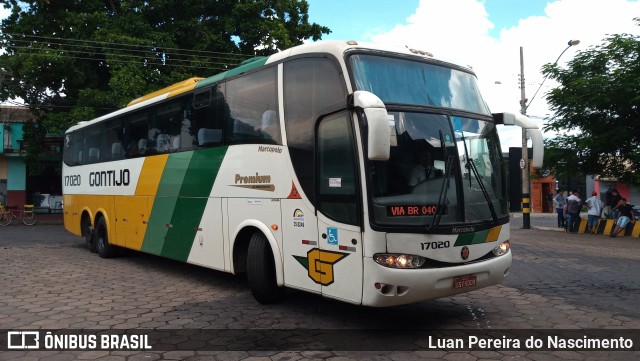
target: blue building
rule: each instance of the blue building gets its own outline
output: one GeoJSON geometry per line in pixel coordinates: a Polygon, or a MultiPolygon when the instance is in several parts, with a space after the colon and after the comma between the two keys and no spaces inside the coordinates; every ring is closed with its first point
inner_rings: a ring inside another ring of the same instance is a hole
{"type": "Polygon", "coordinates": [[[24,204],[26,200],[26,177],[27,173],[26,164],[24,160],[25,154],[23,143],[23,129],[24,123],[32,117],[31,113],[27,108],[12,106],[0,106],[0,120],[2,124],[0,128],[0,200],[9,205],[16,205],[20,206],[24,204]]]}
{"type": "Polygon", "coordinates": [[[27,121],[34,119],[34,114],[26,107],[1,105],[0,110],[0,202],[10,206],[22,207],[25,203],[40,206],[47,197],[41,194],[52,195],[61,195],[61,183],[60,170],[62,135],[47,136],[45,140],[45,153],[40,156],[37,162],[41,164],[42,171],[36,175],[30,174],[25,158],[26,154],[24,140],[24,126],[27,121]]]}

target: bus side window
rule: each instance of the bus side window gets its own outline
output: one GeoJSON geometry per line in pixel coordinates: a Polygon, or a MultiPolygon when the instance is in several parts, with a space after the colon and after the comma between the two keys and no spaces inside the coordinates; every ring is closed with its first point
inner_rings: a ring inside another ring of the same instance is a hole
{"type": "Polygon", "coordinates": [[[271,144],[282,144],[277,111],[278,107],[277,93],[277,67],[271,67],[242,77],[231,80],[226,83],[225,99],[229,107],[230,113],[227,119],[227,141],[232,144],[244,143],[271,144]],[[266,122],[270,125],[268,134],[263,127],[266,122]]]}
{"type": "Polygon", "coordinates": [[[354,146],[352,142],[353,136],[350,128],[348,115],[345,111],[323,119],[318,127],[317,142],[317,167],[319,183],[318,196],[318,209],[327,216],[335,220],[349,224],[358,225],[360,220],[357,203],[356,160],[354,146]]]}
{"type": "Polygon", "coordinates": [[[154,126],[156,133],[150,135],[154,137],[155,145],[155,151],[159,153],[176,152],[178,148],[173,147],[180,144],[179,139],[175,142],[175,138],[179,137],[182,125],[182,99],[176,99],[165,104],[155,110],[155,122],[154,126]]]}
{"type": "Polygon", "coordinates": [[[326,58],[301,58],[285,62],[284,67],[284,91],[285,121],[287,137],[291,160],[297,177],[306,196],[315,204],[314,135],[314,128],[319,117],[324,114],[345,108],[346,102],[346,88],[339,67],[333,62],[326,58]]]}
{"type": "Polygon", "coordinates": [[[193,142],[194,146],[198,148],[221,145],[223,128],[226,116],[230,112],[224,100],[224,84],[218,84],[203,91],[194,94],[194,104],[193,119],[191,123],[193,142]]]}
{"type": "Polygon", "coordinates": [[[63,158],[66,165],[73,166],[81,164],[81,159],[82,145],[81,141],[83,136],[82,130],[78,130],[65,135],[64,148],[64,153],[63,158]]]}
{"type": "Polygon", "coordinates": [[[138,157],[146,155],[147,147],[148,119],[146,111],[143,111],[133,115],[125,122],[123,122],[123,135],[122,139],[126,158],[138,157]]]}
{"type": "Polygon", "coordinates": [[[120,138],[122,137],[121,132],[122,128],[121,119],[116,118],[100,124],[99,126],[101,129],[101,140],[100,153],[102,156],[102,160],[117,160],[121,159],[123,153],[120,138]]]}
{"type": "Polygon", "coordinates": [[[82,164],[89,164],[98,162],[102,160],[99,147],[101,141],[100,126],[95,126],[87,127],[84,133],[85,135],[84,142],[85,142],[83,150],[82,164]]]}

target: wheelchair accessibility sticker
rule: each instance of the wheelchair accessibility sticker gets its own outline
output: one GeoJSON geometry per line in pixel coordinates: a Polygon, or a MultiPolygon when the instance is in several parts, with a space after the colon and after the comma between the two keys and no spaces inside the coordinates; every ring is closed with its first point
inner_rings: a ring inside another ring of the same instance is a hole
{"type": "Polygon", "coordinates": [[[334,227],[328,227],[327,230],[327,240],[329,245],[338,245],[338,229],[334,227]]]}

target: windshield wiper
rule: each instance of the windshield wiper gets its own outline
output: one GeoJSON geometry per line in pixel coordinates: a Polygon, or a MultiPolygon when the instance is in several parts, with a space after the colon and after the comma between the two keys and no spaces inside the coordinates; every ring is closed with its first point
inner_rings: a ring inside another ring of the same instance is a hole
{"type": "Polygon", "coordinates": [[[439,226],[440,220],[445,206],[444,203],[446,201],[453,160],[454,156],[448,156],[447,150],[442,131],[439,129],[439,135],[444,158],[446,159],[445,164],[445,178],[442,184],[441,192],[440,192],[438,200],[435,214],[431,225],[426,227],[428,231],[436,230],[439,226]]]}
{"type": "Polygon", "coordinates": [[[463,131],[460,131],[462,140],[464,145],[465,155],[467,161],[466,168],[470,169],[469,176],[469,186],[471,189],[471,173],[472,171],[484,196],[488,204],[494,224],[497,222],[497,215],[494,208],[493,204],[491,200],[484,184],[481,178],[473,160],[469,155],[463,131]]]}

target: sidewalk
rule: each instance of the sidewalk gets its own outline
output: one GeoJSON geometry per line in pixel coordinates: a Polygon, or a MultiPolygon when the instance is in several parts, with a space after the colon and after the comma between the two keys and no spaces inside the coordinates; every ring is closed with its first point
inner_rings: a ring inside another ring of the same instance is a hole
{"type": "MultiPolygon", "coordinates": [[[[565,232],[565,228],[557,228],[557,213],[530,213],[530,225],[532,229],[552,231],[565,232]]],[[[608,235],[610,234],[615,225],[615,221],[610,219],[600,219],[597,229],[597,234],[608,235]]],[[[624,233],[619,235],[620,236],[640,237],[640,221],[636,221],[635,225],[629,224],[624,233]]],[[[515,227],[522,226],[522,213],[510,213],[510,219],[512,228],[515,227]]],[[[581,214],[581,220],[578,233],[586,233],[587,225],[587,219],[586,214],[581,214]]]]}

